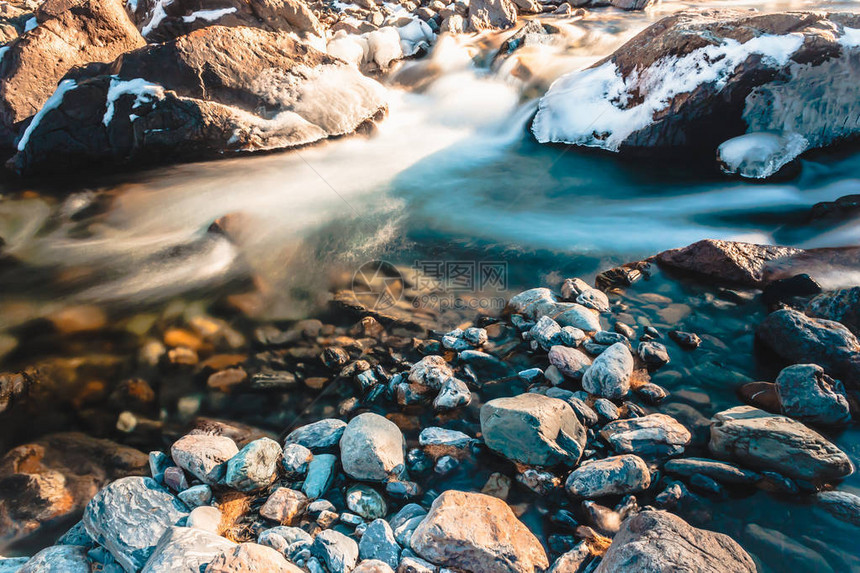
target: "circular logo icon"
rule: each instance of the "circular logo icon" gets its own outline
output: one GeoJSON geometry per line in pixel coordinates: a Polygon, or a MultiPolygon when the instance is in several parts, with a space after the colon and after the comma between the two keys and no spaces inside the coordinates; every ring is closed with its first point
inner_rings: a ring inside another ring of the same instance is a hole
{"type": "Polygon", "coordinates": [[[390,262],[375,260],[362,264],[354,274],[352,282],[352,290],[357,301],[372,310],[381,311],[392,307],[401,299],[404,289],[404,281],[402,275],[390,262]]]}

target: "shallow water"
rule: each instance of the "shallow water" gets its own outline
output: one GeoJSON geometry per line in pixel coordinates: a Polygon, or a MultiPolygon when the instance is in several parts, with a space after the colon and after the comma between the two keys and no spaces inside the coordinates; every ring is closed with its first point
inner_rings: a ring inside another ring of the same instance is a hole
{"type": "MultiPolygon", "coordinates": [[[[537,145],[526,129],[535,107],[534,95],[562,73],[596,62],[649,23],[683,6],[775,9],[857,9],[857,3],[812,1],[663,3],[642,14],[595,11],[587,21],[570,24],[571,45],[563,56],[539,51],[520,54],[535,74],[528,83],[511,79],[507,65],[494,74],[472,62],[488,60],[478,44],[443,43],[430,58],[441,74],[419,94],[390,86],[390,112],[375,133],[292,152],[169,167],[106,177],[85,177],[72,188],[55,181],[31,193],[10,185],[0,204],[0,234],[14,263],[0,266],[0,334],[38,331],[38,320],[69,306],[98,303],[117,321],[139,312],[164,313],[179,301],[209,303],[253,284],[260,300],[252,313],[269,320],[303,318],[321,310],[333,283],[349,277],[363,262],[380,258],[408,268],[417,262],[506,262],[506,282],[498,296],[537,285],[555,286],[566,276],[593,277],[599,270],[708,237],[813,247],[860,245],[860,219],[811,225],[807,215],[812,204],[860,192],[860,151],[820,152],[804,156],[795,175],[774,183],[750,183],[727,178],[710,162],[668,161],[655,163],[565,147],[537,145]]],[[[715,304],[709,285],[673,282],[659,276],[628,291],[632,309],[657,326],[673,326],[636,296],[642,292],[662,292],[677,302],[686,299],[694,311],[682,317],[685,327],[710,335],[699,352],[672,354],[673,363],[653,380],[708,415],[739,403],[734,391],[737,380],[773,379],[775,365],[754,359],[752,330],[765,313],[759,301],[740,306],[715,304]]],[[[729,533],[760,559],[765,571],[782,570],[787,560],[795,571],[815,571],[777,548],[762,546],[745,526],[751,522],[798,539],[812,538],[826,544],[820,551],[835,572],[858,568],[856,528],[792,498],[760,492],[714,502],[687,516],[693,523],[729,533]]],[[[278,431],[302,410],[307,418],[332,413],[335,397],[308,405],[309,396],[285,397],[281,416],[257,416],[266,399],[255,396],[220,403],[175,380],[166,407],[173,414],[181,397],[204,404],[202,413],[228,416],[278,431]]],[[[491,469],[478,463],[461,471],[443,485],[481,488],[491,469]]],[[[34,343],[9,354],[1,366],[12,369],[57,350],[34,343]]],[[[860,432],[852,427],[832,439],[860,464],[860,432]]],[[[60,416],[51,427],[15,431],[19,441],[77,423],[60,416]]],[[[839,489],[860,492],[860,477],[853,475],[839,489]]],[[[525,518],[530,525],[539,523],[534,508],[525,518]]]]}

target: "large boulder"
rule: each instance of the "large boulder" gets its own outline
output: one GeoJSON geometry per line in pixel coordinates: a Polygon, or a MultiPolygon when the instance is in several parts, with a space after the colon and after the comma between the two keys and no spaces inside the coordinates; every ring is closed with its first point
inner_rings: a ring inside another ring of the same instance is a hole
{"type": "Polygon", "coordinates": [[[785,360],[791,363],[807,363],[820,365],[830,374],[840,379],[847,384],[860,384],[860,363],[856,360],[860,353],[860,341],[842,324],[834,321],[810,317],[792,309],[783,309],[769,314],[757,329],[756,334],[759,339],[785,360]]]}
{"type": "Polygon", "coordinates": [[[413,550],[425,559],[442,566],[473,572],[488,571],[499,573],[538,573],[549,566],[546,554],[538,539],[518,520],[508,505],[502,500],[482,494],[448,490],[441,495],[433,502],[430,512],[413,532],[410,543],[413,550]]]}
{"type": "Polygon", "coordinates": [[[80,70],[63,80],[23,134],[11,164],[20,173],[47,169],[56,171],[79,167],[81,163],[108,162],[115,164],[157,162],[216,157],[229,153],[291,148],[347,134],[383,115],[386,109],[383,87],[344,62],[321,52],[287,34],[246,27],[234,28],[211,26],[162,44],[152,45],[125,54],[110,65],[80,70]]]}
{"type": "Polygon", "coordinates": [[[110,481],[129,475],[144,475],[148,470],[148,458],[143,452],[103,439],[98,439],[79,433],[59,433],[45,436],[33,442],[16,447],[0,457],[0,545],[21,539],[63,521],[75,518],[94,495],[110,481]]]}
{"type": "Polygon", "coordinates": [[[340,441],[341,461],[344,471],[354,479],[383,482],[404,469],[405,440],[400,430],[394,423],[382,416],[372,413],[364,413],[352,419],[347,426],[340,441]]]}
{"type": "Polygon", "coordinates": [[[847,424],[851,418],[848,401],[842,383],[828,376],[820,366],[813,364],[798,364],[783,369],[777,378],[776,385],[782,410],[786,415],[808,422],[829,425],[847,424]]]}
{"type": "Polygon", "coordinates": [[[646,510],[625,519],[595,573],[629,573],[646,571],[650,573],[756,573],[756,566],[749,554],[731,538],[723,534],[693,527],[679,517],[664,511],[646,510]]]}
{"type": "Polygon", "coordinates": [[[757,469],[775,471],[792,478],[815,482],[827,482],[841,479],[853,473],[854,467],[847,455],[824,437],[801,423],[786,417],[769,413],[750,406],[740,406],[714,414],[711,426],[709,449],[717,457],[733,460],[741,465],[757,469]]]}
{"type": "Polygon", "coordinates": [[[860,15],[851,13],[797,12],[763,14],[734,10],[698,10],[672,14],[649,27],[606,58],[587,69],[570,73],[556,81],[540,102],[532,129],[539,142],[560,142],[614,150],[682,149],[713,153],[721,142],[748,132],[797,133],[808,141],[808,147],[822,146],[856,133],[860,127],[860,116],[853,112],[860,88],[852,79],[860,69],[860,52],[854,29],[860,28],[860,15]]]}
{"type": "Polygon", "coordinates": [[[88,534],[111,553],[118,563],[128,571],[139,571],[147,562],[165,532],[185,519],[187,515],[187,507],[153,479],[140,477],[126,477],[111,483],[94,496],[84,511],[83,522],[88,534]]]}
{"type": "Polygon", "coordinates": [[[549,466],[561,463],[574,465],[581,457],[586,441],[586,432],[570,405],[562,400],[533,393],[527,393],[514,397],[498,398],[483,404],[480,413],[481,430],[486,444],[490,449],[511,460],[530,465],[549,466]]]}
{"type": "Polygon", "coordinates": [[[234,27],[238,26],[257,27],[265,30],[315,34],[321,37],[325,37],[325,30],[315,15],[302,0],[175,0],[169,3],[158,0],[139,0],[126,4],[131,16],[141,30],[144,37],[151,42],[163,42],[205,27],[215,25],[234,27]]]}
{"type": "Polygon", "coordinates": [[[709,278],[728,283],[734,283],[751,287],[760,287],[764,285],[767,263],[799,253],[801,250],[793,248],[710,239],[705,239],[684,247],[661,252],[654,257],[660,265],[703,275],[709,278]]]}
{"type": "Polygon", "coordinates": [[[145,41],[129,19],[120,0],[45,0],[36,13],[38,25],[5,47],[0,69],[0,146],[11,146],[23,122],[34,116],[53,94],[60,79],[74,67],[96,62],[110,62],[123,53],[145,45],[145,41]]]}

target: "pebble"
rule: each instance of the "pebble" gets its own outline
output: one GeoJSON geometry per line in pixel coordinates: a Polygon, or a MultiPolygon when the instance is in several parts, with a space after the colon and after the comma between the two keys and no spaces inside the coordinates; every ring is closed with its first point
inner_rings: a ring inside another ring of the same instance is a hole
{"type": "Polygon", "coordinates": [[[514,397],[494,399],[484,404],[480,412],[481,428],[487,447],[508,459],[531,465],[550,466],[560,463],[574,464],[579,460],[585,445],[585,430],[569,405],[565,401],[536,394],[527,393],[514,397]]]}
{"type": "Polygon", "coordinates": [[[688,429],[673,418],[667,415],[657,413],[631,419],[619,420],[606,424],[600,433],[603,438],[608,441],[615,451],[619,453],[630,453],[648,457],[666,457],[679,454],[684,451],[684,447],[690,443],[692,437],[688,429]]]}
{"type": "Polygon", "coordinates": [[[473,439],[468,435],[462,432],[454,430],[437,427],[428,427],[423,429],[419,435],[419,443],[422,447],[431,446],[446,446],[460,449],[468,447],[472,443],[473,439]]]}
{"type": "Polygon", "coordinates": [[[353,573],[395,573],[394,569],[388,564],[379,560],[363,560],[353,571],[353,573]]]}
{"type": "Polygon", "coordinates": [[[635,332],[633,328],[626,324],[622,322],[615,322],[613,326],[614,330],[628,339],[632,341],[635,337],[635,332]]]}
{"type": "Polygon", "coordinates": [[[235,543],[207,530],[188,527],[171,527],[159,539],[157,545],[140,573],[195,573],[203,569],[219,554],[225,550],[230,550],[235,547],[235,543]]]}
{"type": "Polygon", "coordinates": [[[606,422],[610,422],[616,420],[620,417],[620,413],[618,407],[610,401],[604,398],[598,398],[593,405],[594,411],[597,412],[599,420],[606,422]]]}
{"type": "MultiPolygon", "coordinates": [[[[12,562],[12,568],[8,569],[9,573],[90,573],[91,569],[87,556],[86,547],[57,545],[42,550],[28,560],[19,568],[12,562]]],[[[0,560],[0,571],[4,571],[4,562],[12,560],[0,560]]]]}
{"type": "Polygon", "coordinates": [[[851,416],[845,390],[841,382],[825,374],[824,369],[815,364],[796,364],[782,370],[776,380],[776,387],[783,413],[799,420],[815,424],[830,425],[843,425],[850,422],[851,416]]]}
{"type": "Polygon", "coordinates": [[[248,492],[268,487],[277,477],[277,469],[282,450],[281,446],[272,439],[265,437],[251,442],[245,446],[227,462],[227,468],[224,481],[226,485],[239,491],[248,492]]]}
{"type": "Polygon", "coordinates": [[[222,482],[226,472],[228,460],[238,453],[238,448],[232,439],[223,436],[200,434],[188,434],[175,442],[171,448],[171,455],[176,465],[185,470],[203,482],[209,485],[216,485],[222,482]]]}
{"type": "Polygon", "coordinates": [[[358,544],[351,538],[335,530],[328,529],[319,533],[315,538],[311,548],[311,553],[325,564],[330,573],[348,573],[354,569],[358,561],[359,553],[358,544]]]}
{"type": "Polygon", "coordinates": [[[309,499],[313,500],[318,498],[325,494],[328,490],[334,478],[334,471],[337,460],[336,456],[329,454],[318,454],[312,459],[308,466],[308,472],[302,487],[302,491],[309,499]]]}
{"type": "Polygon", "coordinates": [[[600,312],[605,312],[609,310],[610,306],[609,300],[605,293],[599,290],[592,288],[583,291],[576,297],[576,302],[587,308],[591,308],[600,312]]]}
{"type": "Polygon", "coordinates": [[[297,428],[290,433],[285,440],[285,445],[290,444],[299,444],[309,449],[314,453],[325,452],[330,450],[339,443],[347,424],[344,421],[336,419],[325,419],[297,428]]]}
{"type": "Polygon", "coordinates": [[[167,468],[166,468],[162,477],[164,485],[173,491],[178,492],[185,490],[189,486],[185,472],[180,468],[176,466],[172,466],[167,468]]]}
{"type": "Polygon", "coordinates": [[[192,527],[214,533],[218,533],[222,515],[220,511],[216,507],[208,506],[200,506],[191,511],[187,519],[186,527],[192,527]]]}
{"type": "Polygon", "coordinates": [[[542,316],[532,328],[529,332],[529,337],[545,350],[549,350],[553,346],[560,343],[562,330],[558,323],[548,316],[542,316]]]}
{"type": "Polygon", "coordinates": [[[562,345],[570,347],[579,347],[587,337],[586,333],[581,329],[570,326],[565,326],[561,328],[560,341],[562,345]]]}
{"type": "Polygon", "coordinates": [[[204,573],[302,573],[302,570],[287,561],[281,553],[269,547],[254,543],[241,543],[235,547],[223,550],[212,559],[204,573]]]}
{"type": "Polygon", "coordinates": [[[654,341],[647,341],[639,343],[637,350],[638,355],[647,366],[651,369],[657,369],[669,363],[670,359],[667,348],[661,343],[654,341]]]}
{"type": "Polygon", "coordinates": [[[629,391],[631,378],[633,370],[633,358],[627,346],[622,343],[615,343],[596,358],[591,366],[585,373],[582,380],[583,389],[592,394],[611,399],[623,398],[629,391]]]}
{"type": "Polygon", "coordinates": [[[212,492],[211,487],[205,484],[201,484],[190,487],[178,493],[177,496],[186,506],[192,509],[202,506],[208,505],[212,499],[212,492]]]}
{"type": "Polygon", "coordinates": [[[569,475],[565,483],[565,489],[570,496],[576,498],[593,498],[611,495],[624,495],[641,491],[650,487],[651,477],[647,464],[639,456],[628,454],[597,460],[589,460],[584,462],[569,475]]]}
{"type": "Polygon", "coordinates": [[[584,353],[577,349],[559,345],[550,348],[548,355],[549,363],[565,376],[573,380],[581,380],[585,373],[592,364],[592,360],[584,353]]]}
{"type": "Polygon", "coordinates": [[[259,511],[261,516],[272,520],[284,525],[291,525],[305,510],[308,504],[308,496],[299,491],[284,487],[278,487],[269,496],[259,511]]]}
{"type": "Polygon", "coordinates": [[[366,481],[385,481],[405,466],[405,440],[399,428],[391,421],[377,414],[367,412],[355,417],[349,423],[340,441],[341,461],[344,471],[353,479],[366,481]]]}
{"type": "Polygon", "coordinates": [[[683,348],[692,350],[698,348],[702,341],[700,337],[696,334],[677,330],[673,330],[668,333],[670,338],[683,348]]]}
{"type": "Polygon", "coordinates": [[[442,386],[437,396],[433,402],[434,409],[438,411],[446,411],[455,409],[466,406],[471,402],[472,397],[471,392],[466,384],[461,380],[451,377],[442,386]]]}
{"type": "Polygon", "coordinates": [[[642,400],[649,404],[654,405],[658,404],[668,397],[668,392],[662,387],[653,383],[646,383],[636,388],[635,392],[642,400]]]}
{"type": "Polygon", "coordinates": [[[313,454],[311,450],[299,444],[292,443],[285,445],[282,451],[282,455],[281,464],[287,476],[293,478],[299,478],[305,475],[308,471],[309,464],[313,458],[313,454]]]}
{"type": "Polygon", "coordinates": [[[439,389],[446,381],[454,376],[453,370],[451,368],[442,356],[434,355],[424,356],[419,362],[414,364],[410,370],[408,378],[411,383],[417,384],[434,389],[439,389]]]}
{"type": "Polygon", "coordinates": [[[387,513],[387,504],[381,495],[374,489],[368,486],[361,484],[352,486],[347,492],[346,497],[347,507],[353,512],[368,520],[372,520],[384,517],[387,513]]]}
{"type": "Polygon", "coordinates": [[[393,530],[390,524],[383,519],[376,519],[368,525],[359,543],[359,555],[362,560],[378,560],[383,562],[392,568],[396,568],[400,560],[400,548],[395,539],[393,530]]]}

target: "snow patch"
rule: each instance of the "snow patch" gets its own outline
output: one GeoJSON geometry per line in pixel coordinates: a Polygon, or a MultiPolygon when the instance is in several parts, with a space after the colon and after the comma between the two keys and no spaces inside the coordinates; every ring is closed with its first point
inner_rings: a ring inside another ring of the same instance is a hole
{"type": "Polygon", "coordinates": [[[720,167],[725,173],[736,174],[746,178],[764,179],[775,174],[783,167],[800,155],[809,147],[809,141],[798,133],[783,134],[763,132],[756,132],[747,134],[727,140],[719,146],[717,156],[720,163],[720,167]]]}
{"type": "Polygon", "coordinates": [[[67,79],[60,82],[56,90],[35,115],[22,135],[17,147],[18,151],[23,151],[27,144],[31,135],[45,115],[50,111],[56,108],[61,104],[66,93],[74,89],[77,85],[75,81],[71,79],[67,79]]]}
{"type": "Polygon", "coordinates": [[[646,69],[636,69],[626,78],[622,77],[615,63],[609,61],[598,67],[570,73],[556,80],[542,99],[531,129],[540,143],[559,142],[600,148],[616,151],[629,136],[651,124],[655,114],[666,109],[675,96],[692,91],[702,84],[713,84],[716,91],[721,91],[734,70],[751,55],[760,55],[764,64],[773,67],[786,66],[792,54],[804,43],[802,34],[763,35],[742,43],[727,38],[719,44],[697,49],[682,57],[670,56],[663,57],[646,69]],[[645,98],[640,103],[629,105],[635,97],[645,98]]]}
{"type": "Polygon", "coordinates": [[[194,12],[193,13],[182,18],[184,23],[191,23],[199,19],[211,22],[215,21],[226,15],[233,13],[237,11],[237,7],[230,7],[230,8],[202,10],[194,12]]]}
{"type": "Polygon", "coordinates": [[[850,48],[860,47],[860,29],[844,27],[843,31],[843,35],[839,38],[839,42],[843,47],[850,48]]]}
{"type": "Polygon", "coordinates": [[[122,95],[135,95],[136,99],[132,107],[133,110],[138,108],[142,105],[164,97],[164,91],[163,87],[157,84],[151,83],[141,78],[124,81],[116,77],[112,77],[106,100],[106,109],[102,122],[105,126],[109,125],[113,118],[115,110],[115,103],[122,95]]]}
{"type": "Polygon", "coordinates": [[[25,33],[30,31],[34,29],[38,26],[38,22],[36,17],[35,16],[30,18],[25,22],[24,27],[24,31],[25,33]]]}
{"type": "Polygon", "coordinates": [[[157,1],[152,10],[149,22],[144,27],[141,31],[141,34],[146,37],[168,16],[165,10],[165,6],[168,6],[172,4],[174,0],[157,0],[157,1]]]}
{"type": "Polygon", "coordinates": [[[6,53],[9,49],[9,45],[4,46],[0,47],[0,65],[2,65],[3,58],[4,58],[6,53]]]}

